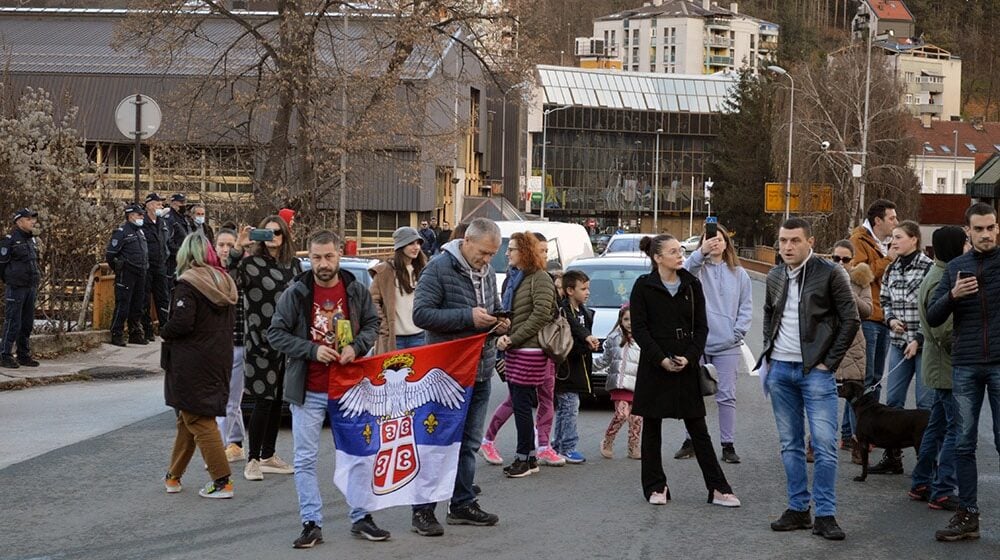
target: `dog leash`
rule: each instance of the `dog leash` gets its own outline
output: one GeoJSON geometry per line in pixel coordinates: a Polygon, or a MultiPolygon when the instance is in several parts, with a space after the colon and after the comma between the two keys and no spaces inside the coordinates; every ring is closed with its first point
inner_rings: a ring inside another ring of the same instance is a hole
{"type": "Polygon", "coordinates": [[[878,388],[891,374],[908,360],[904,359],[898,363],[895,367],[891,368],[878,382],[874,384],[863,393],[868,394],[877,390],[878,388]]]}

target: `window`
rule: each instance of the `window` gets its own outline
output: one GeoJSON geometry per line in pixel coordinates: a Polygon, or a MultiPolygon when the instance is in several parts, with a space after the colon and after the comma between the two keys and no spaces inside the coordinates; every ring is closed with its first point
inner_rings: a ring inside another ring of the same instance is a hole
{"type": "Polygon", "coordinates": [[[906,94],[905,99],[905,104],[909,105],[913,104],[914,98],[912,94],[906,94]]]}
{"type": "Polygon", "coordinates": [[[951,153],[951,149],[945,145],[940,145],[940,148],[943,153],[947,154],[951,153]]]}
{"type": "Polygon", "coordinates": [[[925,152],[929,153],[933,153],[934,151],[933,147],[928,143],[926,143],[925,142],[924,147],[925,152]]]}
{"type": "Polygon", "coordinates": [[[970,143],[965,143],[964,146],[971,152],[976,153],[977,149],[975,145],[970,143]]]}
{"type": "Polygon", "coordinates": [[[914,82],[914,73],[912,72],[905,72],[904,75],[904,81],[905,83],[909,83],[914,82]]]}
{"type": "Polygon", "coordinates": [[[936,192],[942,193],[946,192],[947,184],[947,177],[937,177],[936,182],[936,192]]]}
{"type": "Polygon", "coordinates": [[[616,30],[611,30],[610,33],[610,44],[615,46],[616,42],[616,30]]]}

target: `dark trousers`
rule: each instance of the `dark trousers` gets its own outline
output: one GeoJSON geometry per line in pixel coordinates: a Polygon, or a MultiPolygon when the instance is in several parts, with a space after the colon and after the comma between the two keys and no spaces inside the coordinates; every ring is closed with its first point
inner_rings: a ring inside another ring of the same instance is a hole
{"type": "Polygon", "coordinates": [[[115,309],[111,329],[112,336],[122,336],[127,322],[130,336],[134,337],[143,336],[142,325],[143,309],[145,289],[145,271],[137,270],[126,265],[116,274],[115,283],[115,309]]]}
{"type": "MultiPolygon", "coordinates": [[[[641,479],[644,495],[648,499],[652,492],[662,492],[666,486],[667,481],[662,462],[662,419],[644,417],[641,441],[641,479]]],[[[698,464],[702,472],[706,487],[709,492],[709,498],[714,490],[724,493],[732,493],[732,488],[728,483],[716,456],[704,417],[683,419],[685,427],[692,441],[698,464]]]]}
{"type": "Polygon", "coordinates": [[[274,455],[277,436],[280,427],[283,383],[283,376],[279,376],[277,383],[277,391],[276,398],[271,400],[259,399],[255,401],[248,428],[248,436],[249,448],[247,452],[247,460],[269,458],[274,455]]]}
{"type": "Polygon", "coordinates": [[[536,397],[536,387],[508,383],[510,392],[517,434],[516,459],[527,460],[529,456],[535,455],[535,446],[534,423],[532,412],[532,402],[536,397]]]}
{"type": "Polygon", "coordinates": [[[146,272],[145,285],[145,293],[143,297],[143,325],[146,336],[151,338],[153,331],[149,302],[151,297],[155,305],[157,321],[161,329],[168,319],[170,300],[168,289],[168,283],[165,270],[161,268],[151,268],[146,272]]]}
{"type": "Polygon", "coordinates": [[[30,348],[30,336],[33,328],[34,310],[37,293],[37,287],[14,287],[7,285],[4,290],[5,303],[1,354],[8,357],[12,355],[16,344],[18,359],[26,360],[31,357],[30,348]]]}

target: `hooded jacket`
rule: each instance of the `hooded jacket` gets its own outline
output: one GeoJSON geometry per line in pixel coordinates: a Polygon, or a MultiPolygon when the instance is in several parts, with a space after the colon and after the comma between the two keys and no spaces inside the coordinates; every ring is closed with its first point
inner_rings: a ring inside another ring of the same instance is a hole
{"type": "MultiPolygon", "coordinates": [[[[441,254],[431,260],[423,270],[415,293],[414,312],[414,323],[425,331],[427,344],[449,341],[489,331],[490,327],[476,329],[472,316],[472,308],[481,307],[492,313],[501,311],[500,300],[497,293],[495,272],[489,262],[479,271],[473,270],[461,253],[462,239],[456,239],[442,247],[441,254]]],[[[476,381],[488,380],[492,375],[496,364],[496,337],[490,336],[486,340],[480,360],[476,381]]]]}
{"type": "Polygon", "coordinates": [[[709,331],[705,350],[705,354],[710,356],[742,353],[740,347],[751,326],[753,313],[752,288],[750,277],[742,267],[730,268],[725,262],[715,263],[706,257],[700,250],[696,250],[684,263],[684,267],[701,281],[706,301],[706,308],[709,331]]]}
{"type": "MultiPolygon", "coordinates": [[[[851,380],[863,382],[865,378],[866,368],[866,342],[862,330],[858,329],[853,341],[835,374],[836,380],[851,380]]],[[[871,315],[873,304],[870,286],[874,276],[867,264],[861,263],[854,267],[849,274],[851,282],[851,287],[857,307],[860,320],[865,320],[871,315]]]]}
{"type": "Polygon", "coordinates": [[[161,365],[165,371],[164,390],[166,404],[179,410],[202,416],[224,416],[229,395],[229,387],[232,368],[233,332],[237,294],[235,283],[227,273],[212,267],[203,266],[189,268],[179,278],[175,288],[168,321],[161,329],[162,338],[161,365]]]}
{"type": "Polygon", "coordinates": [[[920,373],[923,377],[925,385],[929,388],[952,390],[952,347],[953,321],[950,316],[940,325],[936,327],[931,327],[927,319],[927,309],[931,296],[946,272],[947,263],[936,259],[933,265],[919,286],[918,303],[921,329],[924,335],[924,341],[920,373]]]}

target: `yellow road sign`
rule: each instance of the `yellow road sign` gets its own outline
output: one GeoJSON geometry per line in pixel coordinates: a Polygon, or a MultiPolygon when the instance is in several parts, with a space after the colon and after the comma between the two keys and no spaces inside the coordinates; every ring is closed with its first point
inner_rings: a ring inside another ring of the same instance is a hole
{"type": "MultiPolygon", "coordinates": [[[[833,190],[830,184],[810,184],[808,191],[811,199],[807,209],[810,212],[832,212],[833,202],[833,190]]],[[[785,183],[765,183],[765,212],[783,214],[785,210],[785,183]]],[[[789,207],[790,213],[798,213],[802,212],[801,198],[802,184],[793,183],[789,186],[791,195],[789,207]]]]}

